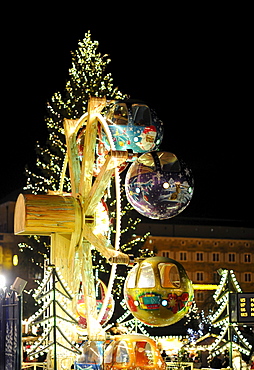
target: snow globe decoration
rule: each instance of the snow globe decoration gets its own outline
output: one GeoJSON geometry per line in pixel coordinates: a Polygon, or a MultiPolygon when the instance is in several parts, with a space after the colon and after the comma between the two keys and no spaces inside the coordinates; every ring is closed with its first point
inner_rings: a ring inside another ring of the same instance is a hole
{"type": "Polygon", "coordinates": [[[130,166],[125,179],[125,189],[128,200],[134,208],[137,211],[144,216],[154,219],[167,219],[176,216],[188,206],[193,194],[194,181],[190,170],[183,161],[179,160],[173,153],[167,152],[153,152],[143,154],[134,162],[130,166]]]}
{"type": "Polygon", "coordinates": [[[159,120],[155,112],[142,102],[130,99],[128,100],[123,100],[115,101],[108,110],[105,116],[108,125],[112,135],[116,150],[131,150],[135,153],[143,153],[158,149],[162,141],[163,135],[163,124],[161,120],[159,120]]]}
{"type": "Polygon", "coordinates": [[[185,270],[181,264],[172,259],[164,257],[150,257],[136,264],[129,273],[126,280],[124,288],[124,296],[128,308],[134,317],[148,325],[159,327],[167,326],[175,323],[182,319],[188,312],[192,304],[193,298],[193,288],[185,270]]]}

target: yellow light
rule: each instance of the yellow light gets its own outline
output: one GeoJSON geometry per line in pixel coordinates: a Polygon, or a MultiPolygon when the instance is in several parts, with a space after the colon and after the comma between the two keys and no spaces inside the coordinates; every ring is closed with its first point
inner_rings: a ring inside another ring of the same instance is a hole
{"type": "Polygon", "coordinates": [[[194,290],[214,290],[218,289],[219,286],[214,284],[192,284],[194,290]]]}
{"type": "Polygon", "coordinates": [[[19,262],[18,257],[19,256],[15,254],[14,256],[13,254],[13,266],[17,266],[19,262]]]}

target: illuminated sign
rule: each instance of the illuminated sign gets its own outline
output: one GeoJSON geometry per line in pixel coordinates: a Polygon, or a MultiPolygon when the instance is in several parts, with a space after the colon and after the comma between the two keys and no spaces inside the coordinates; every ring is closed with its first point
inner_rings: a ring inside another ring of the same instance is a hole
{"type": "Polygon", "coordinates": [[[237,318],[239,323],[253,323],[254,321],[254,293],[237,293],[237,318]]]}

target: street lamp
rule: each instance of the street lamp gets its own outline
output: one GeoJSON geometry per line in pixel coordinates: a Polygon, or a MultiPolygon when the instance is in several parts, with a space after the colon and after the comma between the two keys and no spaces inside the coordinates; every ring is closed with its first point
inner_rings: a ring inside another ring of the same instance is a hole
{"type": "Polygon", "coordinates": [[[11,286],[10,289],[17,294],[17,297],[19,297],[18,302],[18,314],[19,318],[18,323],[19,345],[17,349],[17,361],[21,369],[22,363],[22,320],[23,300],[23,291],[27,283],[27,281],[21,278],[17,277],[14,282],[11,286]]]}

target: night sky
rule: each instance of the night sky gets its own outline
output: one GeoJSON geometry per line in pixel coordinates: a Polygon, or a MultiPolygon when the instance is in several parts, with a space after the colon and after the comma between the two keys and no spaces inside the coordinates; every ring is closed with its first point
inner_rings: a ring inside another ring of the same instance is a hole
{"type": "MultiPolygon", "coordinates": [[[[123,92],[147,102],[149,106],[154,108],[165,124],[165,135],[162,146],[163,150],[171,151],[184,160],[193,170],[195,181],[194,198],[182,215],[188,217],[199,217],[243,221],[243,225],[254,226],[253,207],[253,120],[251,92],[253,86],[251,60],[250,26],[245,12],[234,9],[234,15],[229,10],[211,11],[199,9],[201,13],[185,10],[178,11],[149,8],[138,9],[122,4],[120,10],[108,5],[95,19],[79,9],[63,9],[53,13],[50,8],[25,9],[23,5],[5,14],[8,29],[2,28],[2,110],[0,158],[1,172],[0,199],[25,183],[24,170],[25,165],[33,166],[35,162],[35,145],[38,140],[43,144],[47,134],[44,119],[46,102],[58,90],[62,91],[68,78],[68,69],[71,65],[71,50],[76,50],[78,42],[90,28],[93,38],[99,41],[99,52],[110,55],[111,61],[108,71],[112,73],[115,83],[123,92]]],[[[90,14],[96,14],[95,9],[89,9],[90,14]]]]}

